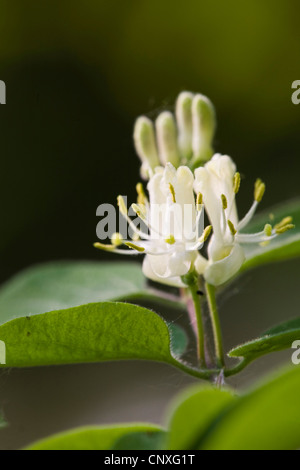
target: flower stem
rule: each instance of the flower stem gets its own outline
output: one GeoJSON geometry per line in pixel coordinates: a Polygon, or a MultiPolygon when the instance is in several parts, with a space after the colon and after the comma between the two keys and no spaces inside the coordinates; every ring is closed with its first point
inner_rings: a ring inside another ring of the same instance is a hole
{"type": "Polygon", "coordinates": [[[197,321],[197,354],[199,362],[200,367],[206,368],[205,354],[204,343],[204,332],[202,314],[200,299],[198,293],[198,287],[196,283],[194,283],[189,285],[189,289],[191,294],[194,306],[195,313],[197,321]]]}
{"type": "Polygon", "coordinates": [[[220,323],[217,307],[215,292],[215,288],[213,285],[206,283],[206,291],[208,303],[210,317],[212,325],[214,338],[215,354],[217,365],[220,368],[224,368],[224,358],[222,338],[220,323]]]}

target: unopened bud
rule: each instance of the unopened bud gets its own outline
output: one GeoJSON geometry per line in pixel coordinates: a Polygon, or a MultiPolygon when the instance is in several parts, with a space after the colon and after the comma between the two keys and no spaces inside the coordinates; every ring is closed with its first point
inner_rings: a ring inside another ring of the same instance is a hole
{"type": "Polygon", "coordinates": [[[216,127],[215,110],[210,100],[204,95],[197,94],[193,97],[192,105],[193,139],[192,137],[193,159],[195,161],[205,161],[210,159],[213,154],[212,143],[216,127]]]}
{"type": "Polygon", "coordinates": [[[136,151],[142,163],[142,172],[144,177],[147,172],[147,168],[153,171],[156,166],[159,166],[159,162],[157,149],[155,140],[155,136],[154,127],[152,121],[145,116],[141,116],[136,120],[134,128],[134,143],[136,151]]]}
{"type": "Polygon", "coordinates": [[[177,168],[180,162],[178,146],[177,145],[177,134],[175,122],[173,115],[169,112],[165,111],[159,115],[156,121],[156,130],[158,147],[159,153],[159,157],[162,164],[165,165],[169,162],[175,167],[177,168]]]}
{"type": "Polygon", "coordinates": [[[192,157],[192,134],[193,130],[192,119],[192,106],[193,94],[189,92],[183,92],[178,95],[176,106],[176,117],[178,129],[178,141],[179,149],[183,157],[188,158],[192,157]]]}

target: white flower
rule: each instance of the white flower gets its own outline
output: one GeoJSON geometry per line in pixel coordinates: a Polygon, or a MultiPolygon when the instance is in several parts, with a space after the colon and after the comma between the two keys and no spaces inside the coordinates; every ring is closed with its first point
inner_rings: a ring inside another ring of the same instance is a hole
{"type": "Polygon", "coordinates": [[[154,175],[156,167],[170,163],[176,168],[180,165],[187,164],[193,169],[200,162],[206,161],[213,155],[212,144],[216,126],[215,121],[215,113],[213,105],[206,96],[199,94],[195,95],[189,92],[183,92],[179,94],[176,102],[175,119],[172,113],[168,111],[161,112],[155,122],[155,131],[152,121],[143,115],[136,120],[134,128],[134,142],[137,153],[142,163],[141,174],[144,179],[149,179],[154,175]]]}
{"type": "Polygon", "coordinates": [[[240,181],[240,175],[236,171],[236,166],[229,156],[216,154],[206,165],[195,170],[195,181],[194,188],[196,192],[202,194],[204,206],[213,227],[213,234],[208,246],[208,260],[205,264],[201,259],[201,266],[196,262],[196,268],[198,272],[202,271],[207,282],[214,285],[219,285],[227,281],[239,271],[245,259],[244,251],[241,245],[245,243],[263,243],[268,242],[279,234],[293,227],[291,223],[291,218],[287,217],[273,228],[267,223],[261,232],[253,234],[245,234],[241,232],[251,220],[259,203],[263,196],[265,189],[264,183],[258,179],[255,184],[254,193],[254,201],[247,214],[239,222],[235,200],[235,196],[239,189],[240,181]]]}
{"type": "Polygon", "coordinates": [[[194,178],[193,174],[187,166],[181,166],[176,170],[171,163],[167,163],[165,169],[156,172],[152,177],[147,186],[150,198],[149,203],[143,192],[141,185],[137,185],[138,193],[138,203],[131,206],[149,229],[147,233],[138,229],[129,217],[122,197],[119,196],[118,201],[120,210],[138,239],[133,242],[129,241],[123,241],[117,234],[113,237],[111,245],[104,245],[96,242],[95,247],[123,254],[146,254],[143,264],[143,271],[145,276],[155,281],[179,287],[186,286],[180,278],[193,269],[195,263],[200,257],[198,252],[209,235],[211,229],[210,225],[204,231],[200,229],[203,212],[203,206],[200,200],[196,201],[193,190],[194,178]],[[122,243],[133,250],[118,249],[122,243]]]}

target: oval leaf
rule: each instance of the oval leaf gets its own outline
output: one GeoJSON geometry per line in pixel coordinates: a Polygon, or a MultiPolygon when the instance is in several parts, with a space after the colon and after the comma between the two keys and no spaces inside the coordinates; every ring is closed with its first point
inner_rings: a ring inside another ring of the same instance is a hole
{"type": "Polygon", "coordinates": [[[119,262],[76,262],[69,261],[43,264],[31,267],[23,271],[4,284],[0,290],[0,325],[14,318],[34,314],[38,314],[77,306],[93,302],[99,302],[111,300],[121,300],[140,299],[151,300],[161,303],[167,303],[180,308],[181,304],[161,298],[159,291],[148,289],[142,272],[141,265],[137,263],[119,262]]]}
{"type": "Polygon", "coordinates": [[[197,448],[197,444],[203,434],[204,435],[211,424],[224,409],[234,401],[234,395],[228,390],[221,390],[216,388],[193,386],[189,390],[184,392],[174,405],[169,422],[169,432],[166,438],[166,448],[173,450],[192,450],[197,448]]]}
{"type": "Polygon", "coordinates": [[[300,368],[296,367],[274,378],[255,390],[237,399],[233,404],[223,415],[219,416],[203,440],[199,442],[199,449],[228,450],[295,450],[300,448],[300,431],[299,427],[300,417],[299,397],[300,379],[300,368]]]}
{"type": "Polygon", "coordinates": [[[264,333],[264,335],[258,338],[233,348],[228,354],[229,357],[244,357],[247,364],[264,355],[292,347],[292,343],[296,340],[300,340],[300,319],[297,318],[276,326],[264,333]]]}
{"type": "Polygon", "coordinates": [[[162,361],[174,365],[178,364],[171,352],[172,337],[167,325],[162,318],[155,313],[145,308],[129,304],[117,302],[105,302],[84,305],[79,307],[19,318],[6,323],[0,327],[0,339],[6,343],[6,367],[18,367],[63,364],[128,359],[140,359],[162,361]]]}
{"type": "Polygon", "coordinates": [[[130,423],[132,424],[115,425],[104,427],[88,427],[80,428],[57,434],[48,438],[39,441],[26,448],[28,450],[107,450],[112,449],[115,443],[127,435],[132,435],[133,433],[144,436],[146,435],[151,436],[160,435],[162,431],[160,427],[150,424],[140,424],[130,423]]]}

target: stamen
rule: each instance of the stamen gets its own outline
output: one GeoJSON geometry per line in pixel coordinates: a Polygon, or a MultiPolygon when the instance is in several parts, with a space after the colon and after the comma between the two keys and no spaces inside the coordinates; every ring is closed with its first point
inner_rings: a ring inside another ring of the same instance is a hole
{"type": "Polygon", "coordinates": [[[111,240],[113,246],[118,246],[122,244],[123,243],[123,239],[122,235],[118,232],[117,232],[112,235],[111,240]]]}
{"type": "Polygon", "coordinates": [[[233,223],[229,220],[227,221],[228,225],[228,226],[232,235],[234,236],[237,232],[237,230],[235,228],[233,223]]]}
{"type": "Polygon", "coordinates": [[[116,250],[116,247],[112,244],[105,244],[98,242],[97,242],[93,244],[94,247],[98,249],[99,249],[106,251],[112,251],[116,250]]]}
{"type": "Polygon", "coordinates": [[[247,243],[245,244],[252,243],[259,243],[272,240],[272,239],[277,237],[277,234],[276,234],[273,229],[271,235],[266,235],[265,231],[264,230],[262,231],[257,233],[251,234],[244,234],[238,233],[235,238],[237,243],[247,243]]]}
{"type": "Polygon", "coordinates": [[[205,242],[211,233],[212,227],[213,226],[209,225],[203,231],[201,236],[198,240],[197,243],[186,249],[186,251],[190,252],[193,251],[198,250],[205,242]]]}
{"type": "Polygon", "coordinates": [[[137,202],[139,204],[146,205],[148,202],[148,200],[144,191],[144,189],[142,183],[138,182],[136,186],[137,195],[138,193],[137,202]]]}
{"type": "Polygon", "coordinates": [[[265,184],[258,178],[255,183],[254,190],[254,198],[258,203],[261,202],[263,196],[265,191],[265,184]]]}
{"type": "Polygon", "coordinates": [[[98,249],[124,255],[133,255],[138,254],[134,251],[125,250],[121,249],[117,249],[115,246],[96,242],[93,246],[98,249]]]}
{"type": "Polygon", "coordinates": [[[175,191],[173,186],[170,182],[169,184],[169,189],[172,196],[173,203],[176,203],[175,191]]]}
{"type": "Polygon", "coordinates": [[[145,250],[145,248],[139,246],[133,243],[129,242],[125,242],[125,245],[132,249],[137,251],[140,252],[144,252],[145,250]]]}
{"type": "Polygon", "coordinates": [[[131,206],[134,211],[142,220],[146,220],[146,212],[145,208],[142,204],[138,205],[134,203],[131,206]]]}
{"type": "Polygon", "coordinates": [[[239,232],[242,228],[243,228],[249,223],[253,216],[256,210],[258,204],[259,203],[255,200],[249,210],[240,222],[239,222],[237,227],[239,232]]]}
{"type": "Polygon", "coordinates": [[[228,206],[227,199],[225,195],[223,194],[221,194],[222,205],[224,210],[226,210],[228,206]]]}
{"type": "Polygon", "coordinates": [[[200,239],[203,244],[208,238],[212,230],[212,225],[210,225],[206,227],[203,232],[199,240],[200,242],[200,239]]]}
{"type": "Polygon", "coordinates": [[[129,226],[135,234],[136,234],[141,238],[145,239],[149,239],[151,238],[150,235],[149,235],[138,229],[128,215],[124,200],[122,196],[118,196],[117,201],[118,201],[118,205],[120,209],[121,214],[124,216],[127,221],[129,226]]]}
{"type": "Polygon", "coordinates": [[[165,239],[165,242],[171,245],[175,243],[176,241],[174,237],[175,236],[171,234],[170,236],[169,234],[169,237],[165,239]]]}
{"type": "Polygon", "coordinates": [[[197,195],[196,204],[198,205],[202,205],[203,203],[203,196],[201,192],[200,191],[197,195]]]}
{"type": "Polygon", "coordinates": [[[127,208],[125,204],[124,198],[120,195],[117,198],[117,202],[121,213],[122,215],[127,216],[128,210],[127,212],[127,208]]]}
{"type": "Polygon", "coordinates": [[[295,228],[295,225],[293,224],[287,224],[279,228],[275,229],[276,234],[281,234],[291,229],[295,228]]]}
{"type": "Polygon", "coordinates": [[[272,235],[272,226],[270,224],[266,224],[264,228],[264,232],[267,237],[268,235],[268,237],[272,235]]]}
{"type": "Polygon", "coordinates": [[[240,187],[241,177],[239,172],[236,172],[233,178],[233,189],[235,194],[237,194],[239,190],[240,187]]]}
{"type": "Polygon", "coordinates": [[[291,216],[288,216],[284,218],[278,223],[274,226],[275,231],[277,229],[279,229],[288,224],[291,224],[293,219],[291,216]]]}

